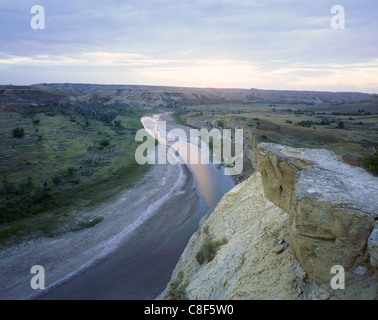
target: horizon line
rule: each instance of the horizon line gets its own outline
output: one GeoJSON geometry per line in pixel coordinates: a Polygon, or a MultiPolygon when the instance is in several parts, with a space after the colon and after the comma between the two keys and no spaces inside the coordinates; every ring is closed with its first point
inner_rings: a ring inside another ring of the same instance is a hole
{"type": "Polygon", "coordinates": [[[206,90],[204,89],[223,90],[247,90],[270,91],[275,91],[292,92],[290,91],[299,92],[306,92],[329,93],[356,93],[370,95],[378,95],[378,93],[371,93],[359,91],[333,91],[308,89],[304,90],[296,89],[265,89],[257,88],[249,87],[251,88],[231,87],[201,87],[187,86],[165,85],[139,84],[104,84],[98,83],[76,82],[40,82],[42,83],[22,84],[0,84],[0,86],[32,86],[55,85],[81,85],[104,86],[120,86],[139,87],[172,88],[195,89],[206,90]]]}

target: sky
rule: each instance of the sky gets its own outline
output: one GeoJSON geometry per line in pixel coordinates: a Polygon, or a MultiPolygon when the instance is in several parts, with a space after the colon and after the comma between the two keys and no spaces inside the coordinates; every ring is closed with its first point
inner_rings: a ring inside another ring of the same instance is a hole
{"type": "Polygon", "coordinates": [[[368,0],[188,0],[63,0],[0,0],[0,84],[72,83],[123,84],[226,88],[247,88],[293,90],[350,91],[378,93],[378,0],[368,0]],[[44,29],[35,29],[36,25],[42,27],[41,11],[30,12],[35,4],[44,8],[44,29]],[[335,5],[343,6],[344,24],[341,10],[330,12],[335,5]]]}

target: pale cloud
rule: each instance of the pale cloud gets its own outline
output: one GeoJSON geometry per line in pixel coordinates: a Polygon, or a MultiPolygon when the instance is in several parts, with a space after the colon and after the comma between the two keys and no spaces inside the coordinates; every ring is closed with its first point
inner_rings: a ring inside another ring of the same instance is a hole
{"type": "Polygon", "coordinates": [[[335,31],[330,28],[330,9],[335,3],[329,0],[308,1],[292,0],[143,0],[116,0],[102,1],[98,0],[64,1],[40,0],[46,11],[46,30],[33,32],[30,27],[30,0],[8,1],[0,0],[1,18],[0,23],[0,83],[29,83],[56,81],[72,82],[76,81],[104,83],[144,84],[218,87],[259,87],[263,89],[313,89],[336,90],[346,88],[361,91],[375,92],[378,85],[377,79],[378,43],[375,38],[378,27],[376,16],[378,5],[377,0],[343,0],[346,14],[346,29],[335,31]]]}

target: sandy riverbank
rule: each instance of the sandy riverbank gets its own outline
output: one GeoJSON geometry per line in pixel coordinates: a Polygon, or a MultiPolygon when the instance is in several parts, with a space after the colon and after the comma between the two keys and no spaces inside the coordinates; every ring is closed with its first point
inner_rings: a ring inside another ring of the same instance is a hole
{"type": "Polygon", "coordinates": [[[44,238],[8,248],[0,252],[0,299],[12,299],[37,298],[82,274],[87,270],[105,260],[121,249],[141,240],[148,234],[163,234],[166,229],[179,225],[193,212],[198,210],[198,197],[196,192],[193,188],[193,178],[186,166],[168,165],[154,165],[142,183],[135,188],[124,193],[115,201],[107,203],[96,209],[95,216],[105,216],[104,220],[95,226],[78,232],[66,234],[58,238],[44,238]],[[30,281],[33,276],[30,272],[32,265],[41,265],[45,268],[46,282],[46,289],[42,292],[31,290],[30,281]]]}

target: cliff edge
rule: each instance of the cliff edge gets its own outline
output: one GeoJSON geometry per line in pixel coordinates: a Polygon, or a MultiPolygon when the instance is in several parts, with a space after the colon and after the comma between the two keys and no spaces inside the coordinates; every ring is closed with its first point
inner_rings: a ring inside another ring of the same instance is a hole
{"type": "Polygon", "coordinates": [[[269,143],[261,143],[256,150],[259,171],[227,193],[212,213],[202,220],[199,230],[192,236],[173,273],[170,283],[158,299],[180,298],[197,299],[377,299],[378,247],[378,179],[361,169],[347,165],[331,151],[314,149],[297,149],[269,143]],[[341,265],[345,271],[345,289],[333,290],[330,283],[332,278],[331,267],[341,265]]]}

